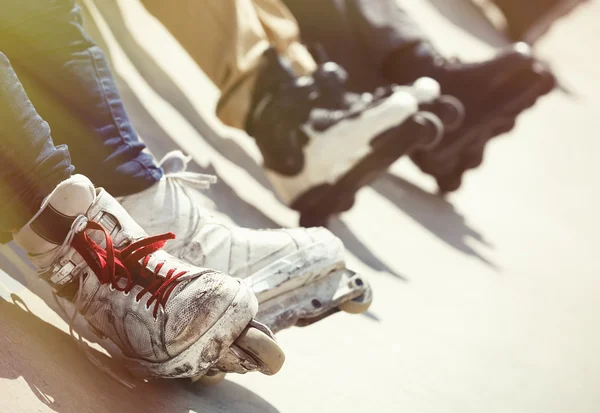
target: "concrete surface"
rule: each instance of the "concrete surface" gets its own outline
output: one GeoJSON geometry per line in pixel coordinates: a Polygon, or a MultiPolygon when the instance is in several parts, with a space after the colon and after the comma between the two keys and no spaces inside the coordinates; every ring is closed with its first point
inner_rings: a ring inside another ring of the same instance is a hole
{"type": "MultiPolygon", "coordinates": [[[[91,412],[248,413],[364,412],[459,413],[594,413],[600,410],[600,344],[598,298],[600,291],[598,184],[600,145],[598,138],[600,79],[599,73],[600,3],[592,0],[555,25],[536,50],[552,64],[570,93],[555,92],[521,117],[514,132],[490,144],[483,168],[469,174],[462,189],[445,200],[432,195],[434,184],[403,159],[389,173],[361,192],[355,208],[331,224],[332,230],[346,241],[349,265],[368,276],[376,294],[371,311],[365,316],[337,315],[309,328],[287,330],[278,336],[288,361],[278,376],[231,376],[221,386],[192,390],[180,383],[139,383],[132,391],[98,370],[80,354],[64,323],[19,282],[29,268],[6,246],[2,267],[7,272],[0,279],[0,412],[28,412],[83,413],[91,412]]],[[[180,48],[134,0],[86,2],[97,25],[91,29],[109,49],[131,115],[144,139],[158,156],[177,146],[192,154],[198,164],[221,177],[208,195],[239,224],[257,228],[295,225],[296,215],[275,201],[258,165],[252,141],[217,124],[212,115],[217,92],[180,48]]],[[[444,50],[469,58],[484,57],[504,41],[463,1],[417,0],[407,2],[444,50]]],[[[111,361],[97,351],[95,356],[109,365],[111,361]]]]}

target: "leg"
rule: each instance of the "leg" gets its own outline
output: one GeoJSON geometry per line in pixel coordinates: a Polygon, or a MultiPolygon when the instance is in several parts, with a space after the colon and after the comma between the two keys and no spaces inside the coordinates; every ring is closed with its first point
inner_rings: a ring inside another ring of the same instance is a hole
{"type": "Polygon", "coordinates": [[[495,0],[493,1],[501,11],[506,19],[507,23],[507,33],[512,40],[517,41],[523,41],[533,44],[536,40],[547,32],[556,20],[569,13],[578,5],[584,3],[584,0],[531,0],[525,3],[512,0],[495,0]]]}
{"type": "Polygon", "coordinates": [[[171,378],[196,376],[218,365],[225,371],[259,370],[273,375],[283,364],[283,355],[269,331],[253,320],[258,308],[256,298],[248,286],[222,273],[196,267],[175,259],[162,249],[166,241],[175,238],[172,233],[149,237],[106,190],[97,188],[83,175],[70,176],[73,169],[66,148],[53,147],[48,125],[36,112],[5,55],[0,54],[0,98],[1,144],[0,192],[5,202],[0,217],[1,230],[11,232],[15,242],[23,248],[54,295],[48,302],[80,335],[103,344],[113,357],[119,357],[133,373],[146,378],[171,378]],[[229,365],[218,364],[226,357],[229,365]],[[177,280],[185,274],[185,284],[177,280]],[[250,357],[247,348],[256,349],[250,357]],[[238,349],[234,354],[229,347],[238,349]]]}
{"type": "Polygon", "coordinates": [[[18,79],[7,57],[0,52],[0,135],[0,199],[4,200],[0,212],[0,230],[5,234],[2,238],[6,241],[6,233],[21,228],[38,210],[43,199],[62,181],[70,177],[73,170],[68,150],[65,145],[54,147],[48,124],[38,115],[18,79]]]}
{"type": "Polygon", "coordinates": [[[296,75],[303,76],[312,74],[316,69],[315,62],[306,47],[300,43],[300,29],[296,20],[288,8],[280,0],[253,0],[254,7],[271,46],[275,48],[280,54],[288,59],[296,75]]]}
{"type": "Polygon", "coordinates": [[[381,69],[384,61],[391,52],[403,48],[409,48],[427,37],[418,26],[396,2],[380,0],[284,0],[298,21],[301,29],[303,40],[309,44],[319,44],[323,46],[328,57],[349,71],[348,88],[356,92],[368,92],[390,82],[382,76],[381,69]]]}
{"type": "Polygon", "coordinates": [[[349,96],[341,81],[331,88],[315,70],[316,65],[304,47],[298,45],[298,25],[280,0],[211,0],[203,3],[180,0],[174,4],[156,0],[144,0],[145,5],[180,41],[223,92],[217,110],[220,119],[231,126],[243,127],[255,140],[263,156],[265,168],[280,199],[303,214],[302,224],[312,225],[323,222],[329,215],[343,212],[352,206],[356,192],[382,172],[394,161],[418,145],[437,140],[441,133],[438,119],[433,116],[415,116],[418,109],[416,99],[406,92],[392,93],[384,97],[364,96],[349,96]],[[334,152],[337,156],[334,163],[327,157],[334,152]]]}
{"type": "MultiPolygon", "coordinates": [[[[465,109],[464,123],[448,130],[440,144],[431,150],[415,152],[412,158],[422,170],[434,176],[442,192],[455,190],[460,186],[463,173],[467,170],[478,166],[482,161],[486,142],[493,137],[511,129],[518,114],[533,104],[538,97],[549,92],[555,83],[551,73],[536,61],[528,48],[524,45],[510,47],[502,51],[496,58],[474,64],[465,64],[444,58],[420,31],[418,27],[395,0],[325,0],[324,5],[333,17],[322,19],[318,5],[307,5],[311,1],[286,0],[293,8],[301,26],[311,27],[317,34],[313,40],[332,45],[326,51],[334,55],[342,48],[332,42],[334,34],[329,28],[329,20],[340,22],[347,36],[344,40],[365,47],[346,48],[352,54],[340,57],[356,64],[349,64],[350,78],[369,78],[379,82],[405,85],[425,76],[436,79],[444,93],[453,96],[452,101],[460,100],[465,109]],[[363,53],[372,56],[370,72],[361,65],[363,53]],[[355,77],[353,71],[357,67],[359,74],[355,77]],[[350,37],[352,33],[359,33],[354,39],[350,37]]],[[[359,91],[363,84],[357,84],[359,91]]]]}
{"type": "Polygon", "coordinates": [[[0,25],[1,46],[10,57],[36,108],[51,125],[55,136],[60,136],[60,143],[67,143],[79,172],[83,173],[98,185],[106,187],[114,194],[127,194],[145,189],[157,181],[162,174],[149,154],[142,152],[146,146],[141,143],[127,115],[105,57],[102,52],[83,30],[80,10],[73,0],[9,0],[3,3],[0,25]]]}
{"type": "Polygon", "coordinates": [[[169,2],[158,0],[142,0],[145,6],[177,39],[220,90],[222,95],[217,109],[218,116],[227,125],[240,128],[244,127],[246,117],[250,110],[252,96],[257,77],[263,64],[263,55],[272,45],[277,47],[279,52],[289,57],[295,71],[301,74],[310,73],[314,68],[314,63],[310,57],[295,40],[296,35],[295,22],[280,14],[281,9],[266,2],[259,3],[257,8],[252,0],[210,0],[201,2],[192,0],[176,0],[169,2]],[[262,22],[271,22],[265,27],[262,22]]]}

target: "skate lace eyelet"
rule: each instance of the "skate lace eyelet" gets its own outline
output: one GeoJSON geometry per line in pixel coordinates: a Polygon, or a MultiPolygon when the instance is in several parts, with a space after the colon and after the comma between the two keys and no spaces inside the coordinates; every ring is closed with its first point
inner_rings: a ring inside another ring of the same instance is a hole
{"type": "Polygon", "coordinates": [[[126,297],[128,297],[130,295],[130,291],[124,292],[126,291],[123,291],[123,295],[126,297]]]}
{"type": "Polygon", "coordinates": [[[115,292],[116,290],[112,284],[109,284],[109,291],[111,292],[115,292]]]}

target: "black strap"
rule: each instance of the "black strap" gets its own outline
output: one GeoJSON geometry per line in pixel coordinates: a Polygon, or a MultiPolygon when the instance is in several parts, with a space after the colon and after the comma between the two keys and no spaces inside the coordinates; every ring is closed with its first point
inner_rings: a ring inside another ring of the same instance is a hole
{"type": "Polygon", "coordinates": [[[59,245],[64,241],[76,217],[74,216],[68,216],[59,212],[50,205],[48,205],[34,221],[31,225],[32,230],[38,235],[49,242],[59,245]]]}

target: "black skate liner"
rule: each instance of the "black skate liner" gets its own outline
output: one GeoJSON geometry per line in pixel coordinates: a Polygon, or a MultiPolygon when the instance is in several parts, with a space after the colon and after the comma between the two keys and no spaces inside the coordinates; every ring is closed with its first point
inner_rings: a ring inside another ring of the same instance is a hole
{"type": "Polygon", "coordinates": [[[300,212],[300,225],[305,227],[318,226],[325,226],[329,217],[349,210],[354,204],[356,194],[358,190],[372,182],[393,163],[398,159],[426,142],[432,141],[438,133],[438,127],[432,120],[417,113],[403,123],[382,133],[371,140],[372,151],[349,171],[335,184],[323,184],[315,187],[306,192],[291,204],[291,208],[300,212]]]}
{"type": "MultiPolygon", "coordinates": [[[[483,116],[475,116],[467,114],[464,125],[457,132],[446,135],[443,139],[453,143],[446,146],[441,145],[432,151],[415,153],[412,160],[422,171],[435,177],[441,193],[454,191],[460,187],[463,173],[470,169],[476,168],[482,163],[485,146],[490,139],[513,129],[517,117],[525,110],[534,105],[538,98],[550,92],[555,86],[555,78],[549,71],[542,67],[536,67],[534,71],[521,83],[525,83],[521,94],[509,100],[505,100],[501,103],[493,102],[493,109],[489,111],[483,116]]],[[[486,112],[484,107],[479,113],[486,112]]]]}

